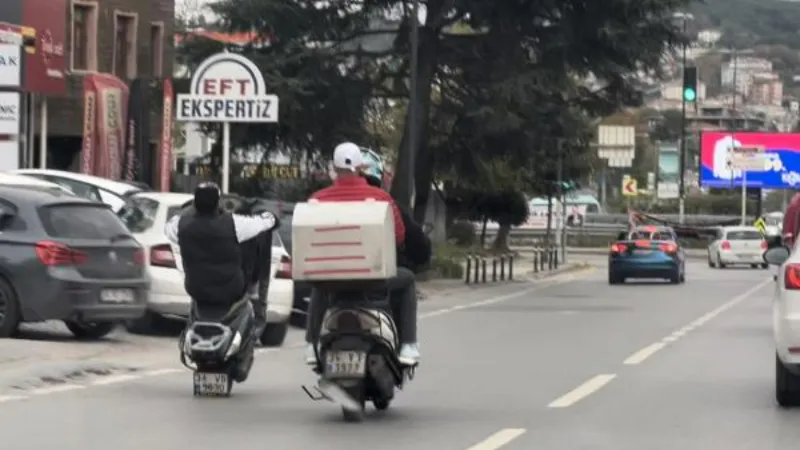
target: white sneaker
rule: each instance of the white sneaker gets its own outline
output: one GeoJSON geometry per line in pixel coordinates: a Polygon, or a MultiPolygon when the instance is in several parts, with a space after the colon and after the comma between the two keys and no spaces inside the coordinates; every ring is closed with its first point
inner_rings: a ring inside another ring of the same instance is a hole
{"type": "Polygon", "coordinates": [[[415,366],[419,364],[420,357],[421,357],[418,343],[413,343],[409,344],[404,344],[402,345],[398,356],[398,360],[403,364],[407,366],[415,366]]]}
{"type": "Polygon", "coordinates": [[[305,354],[305,361],[307,365],[311,366],[315,366],[318,364],[317,357],[313,344],[307,344],[305,354]]]}

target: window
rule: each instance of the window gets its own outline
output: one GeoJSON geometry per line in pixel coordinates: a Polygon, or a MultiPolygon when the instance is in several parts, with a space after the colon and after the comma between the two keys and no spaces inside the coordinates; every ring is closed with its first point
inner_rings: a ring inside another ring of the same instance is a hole
{"type": "Polygon", "coordinates": [[[137,18],[136,14],[116,12],[115,19],[113,73],[118,77],[124,80],[135,78],[137,74],[136,61],[137,18]]]}
{"type": "Polygon", "coordinates": [[[740,231],[729,231],[727,234],[727,240],[747,240],[760,241],[764,239],[760,232],[753,230],[744,230],[740,231]]]}
{"type": "Polygon", "coordinates": [[[74,203],[48,206],[40,209],[39,213],[44,229],[50,236],[71,239],[99,239],[106,240],[120,236],[126,236],[130,234],[118,217],[113,214],[106,205],[78,204],[74,203]]]}
{"type": "Polygon", "coordinates": [[[163,58],[164,30],[164,25],[162,22],[152,23],[150,29],[151,75],[154,77],[161,77],[163,70],[163,58]]]}
{"type": "Polygon", "coordinates": [[[128,229],[133,233],[142,233],[153,227],[159,206],[159,202],[148,198],[140,197],[130,199],[117,214],[128,229]]]}
{"type": "Polygon", "coordinates": [[[93,2],[82,2],[74,1],[72,7],[71,71],[93,71],[97,70],[97,60],[96,56],[97,48],[97,4],[93,2]]]}
{"type": "Polygon", "coordinates": [[[44,175],[43,178],[51,182],[59,185],[65,188],[77,196],[87,199],[99,202],[103,201],[97,188],[88,184],[69,179],[58,177],[48,176],[44,175]]]}

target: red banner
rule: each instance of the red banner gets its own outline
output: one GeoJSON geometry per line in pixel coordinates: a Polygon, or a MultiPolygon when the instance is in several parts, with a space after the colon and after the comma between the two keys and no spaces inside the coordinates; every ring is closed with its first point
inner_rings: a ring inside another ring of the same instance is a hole
{"type": "Polygon", "coordinates": [[[163,83],[163,110],[162,129],[160,147],[160,190],[163,192],[170,192],[170,178],[172,170],[172,159],[173,139],[172,135],[173,127],[173,121],[172,117],[173,111],[173,89],[171,79],[165,79],[163,83]]]}
{"type": "Polygon", "coordinates": [[[27,92],[60,95],[66,93],[66,79],[65,74],[67,61],[65,51],[66,45],[66,29],[68,21],[67,12],[71,8],[72,2],[65,0],[23,0],[22,5],[23,22],[28,31],[28,36],[35,38],[35,47],[26,53],[24,73],[24,87],[27,92]]]}
{"type": "Polygon", "coordinates": [[[128,88],[126,84],[116,77],[108,74],[92,74],[84,76],[84,124],[82,162],[82,172],[111,179],[118,180],[122,178],[123,153],[125,146],[125,134],[126,114],[128,98],[128,88]]]}

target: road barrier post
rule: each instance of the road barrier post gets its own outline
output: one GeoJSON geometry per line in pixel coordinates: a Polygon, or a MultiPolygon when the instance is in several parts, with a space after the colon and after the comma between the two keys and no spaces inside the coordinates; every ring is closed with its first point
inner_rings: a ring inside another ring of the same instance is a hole
{"type": "Polygon", "coordinates": [[[496,258],[492,258],[492,281],[495,282],[497,281],[497,262],[496,258]]]}
{"type": "Polygon", "coordinates": [[[487,280],[487,264],[485,256],[481,261],[482,267],[482,283],[486,284],[487,280]]]}
{"type": "Polygon", "coordinates": [[[514,256],[515,255],[511,254],[509,256],[509,273],[508,278],[509,280],[513,280],[513,270],[514,260],[514,256]]]}
{"type": "Polygon", "coordinates": [[[504,256],[500,256],[500,281],[505,281],[505,260],[504,256]]]}
{"type": "Polygon", "coordinates": [[[465,284],[470,284],[471,266],[472,258],[471,260],[471,255],[467,255],[466,257],[465,284]]]}

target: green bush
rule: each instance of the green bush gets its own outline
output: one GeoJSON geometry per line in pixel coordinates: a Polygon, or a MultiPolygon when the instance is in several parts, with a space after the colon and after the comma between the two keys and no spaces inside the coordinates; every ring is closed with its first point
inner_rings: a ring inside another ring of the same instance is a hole
{"type": "Polygon", "coordinates": [[[448,239],[452,241],[455,245],[463,247],[472,247],[476,242],[476,234],[477,232],[476,227],[473,223],[464,221],[458,221],[451,226],[447,232],[448,239]]]}
{"type": "Polygon", "coordinates": [[[464,278],[464,271],[463,264],[469,249],[446,243],[442,243],[435,246],[433,250],[433,255],[431,261],[430,269],[434,278],[459,279],[464,278]]]}

